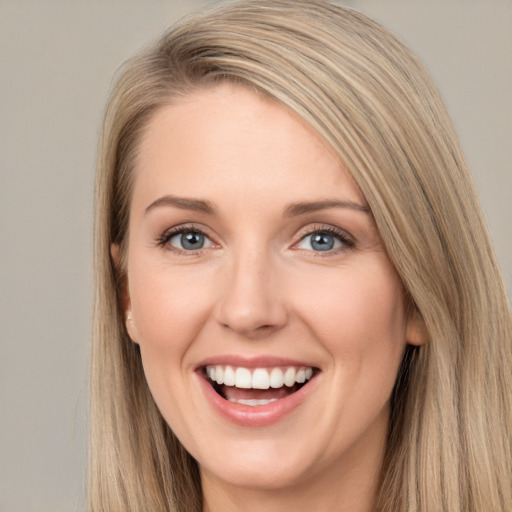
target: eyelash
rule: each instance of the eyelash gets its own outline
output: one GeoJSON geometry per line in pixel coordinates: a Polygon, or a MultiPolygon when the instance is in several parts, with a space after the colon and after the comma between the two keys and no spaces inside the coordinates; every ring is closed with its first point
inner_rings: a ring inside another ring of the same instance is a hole
{"type": "Polygon", "coordinates": [[[206,232],[206,231],[192,224],[186,225],[177,226],[166,231],[162,235],[158,237],[157,242],[157,246],[164,248],[173,252],[179,255],[183,255],[192,256],[200,253],[202,249],[195,250],[184,250],[168,245],[171,239],[175,236],[180,234],[189,233],[196,233],[201,235],[210,240],[212,240],[206,232]]]}
{"type": "MultiPolygon", "coordinates": [[[[316,225],[307,228],[299,234],[300,240],[294,245],[296,246],[307,237],[316,234],[332,236],[334,238],[338,239],[341,243],[341,247],[325,251],[319,251],[307,250],[307,252],[311,252],[316,257],[326,257],[354,248],[356,244],[352,237],[351,237],[345,232],[332,226],[326,225],[316,225]]],[[[295,250],[304,250],[299,248],[295,250]]]]}
{"type": "MultiPolygon", "coordinates": [[[[338,248],[325,251],[325,255],[322,251],[307,250],[298,248],[294,250],[303,250],[314,254],[315,257],[324,257],[338,253],[355,247],[355,242],[348,234],[341,230],[332,226],[320,225],[315,225],[306,229],[299,233],[299,241],[294,244],[294,247],[304,240],[307,237],[316,234],[332,236],[341,242],[342,246],[338,248]]],[[[185,225],[177,226],[166,231],[158,237],[156,242],[159,247],[165,248],[179,255],[183,255],[192,256],[200,253],[203,248],[196,250],[184,250],[174,247],[168,245],[170,241],[174,236],[185,233],[198,233],[211,241],[211,239],[204,229],[194,225],[185,225]]]]}

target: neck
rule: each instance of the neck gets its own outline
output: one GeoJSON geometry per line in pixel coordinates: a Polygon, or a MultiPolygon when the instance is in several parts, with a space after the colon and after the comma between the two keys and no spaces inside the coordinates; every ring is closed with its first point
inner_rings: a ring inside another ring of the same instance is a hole
{"type": "Polygon", "coordinates": [[[337,482],[330,482],[330,489],[326,490],[324,486],[306,486],[297,488],[283,489],[276,491],[269,491],[253,489],[239,489],[221,492],[205,492],[203,512],[262,512],[281,512],[285,510],[313,510],[317,512],[372,512],[374,508],[377,486],[375,481],[364,491],[361,486],[357,486],[358,492],[354,492],[353,486],[337,482]]]}

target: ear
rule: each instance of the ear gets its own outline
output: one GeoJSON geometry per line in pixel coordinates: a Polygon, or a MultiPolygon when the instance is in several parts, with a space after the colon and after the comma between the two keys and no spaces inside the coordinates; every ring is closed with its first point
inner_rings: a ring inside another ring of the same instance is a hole
{"type": "Polygon", "coordinates": [[[428,333],[425,321],[418,310],[413,304],[408,308],[407,323],[405,331],[405,338],[408,344],[420,347],[428,342],[428,333]]]}
{"type": "Polygon", "coordinates": [[[129,336],[136,344],[138,339],[137,331],[132,314],[132,307],[127,277],[126,272],[123,267],[121,252],[120,248],[118,244],[112,244],[110,250],[112,260],[114,264],[119,290],[119,297],[121,309],[124,316],[125,324],[129,336]]]}
{"type": "Polygon", "coordinates": [[[406,329],[406,340],[409,345],[417,346],[421,346],[426,344],[428,340],[428,332],[423,317],[414,305],[411,305],[408,310],[406,329]]]}

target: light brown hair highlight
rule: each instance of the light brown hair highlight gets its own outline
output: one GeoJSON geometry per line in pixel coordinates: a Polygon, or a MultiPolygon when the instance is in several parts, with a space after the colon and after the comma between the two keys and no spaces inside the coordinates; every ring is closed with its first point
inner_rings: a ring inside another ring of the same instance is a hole
{"type": "Polygon", "coordinates": [[[90,512],[201,511],[201,492],[197,465],[176,439],[155,406],[144,377],[138,347],[131,342],[125,330],[122,303],[123,259],[116,269],[109,254],[113,243],[120,247],[121,257],[127,239],[131,186],[139,139],[154,111],[184,95],[219,80],[235,81],[279,102],[300,117],[327,141],[357,182],[373,214],[386,251],[402,279],[413,308],[422,316],[430,339],[424,347],[407,349],[393,397],[393,411],[378,510],[398,512],[467,512],[512,510],[512,407],[510,393],[512,382],[512,322],[508,303],[465,158],[440,95],[420,63],[402,43],[381,26],[355,11],[316,0],[250,0],[225,4],[184,20],[124,66],[111,94],[101,131],[97,171],[95,215],[95,298],[91,371],[90,512]]]}

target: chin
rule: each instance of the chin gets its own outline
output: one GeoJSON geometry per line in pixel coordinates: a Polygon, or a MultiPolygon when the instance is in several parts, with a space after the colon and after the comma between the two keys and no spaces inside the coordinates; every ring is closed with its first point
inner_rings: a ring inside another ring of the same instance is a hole
{"type": "Polygon", "coordinates": [[[242,461],[238,456],[225,458],[216,465],[200,464],[200,470],[203,477],[222,481],[233,487],[262,491],[275,491],[292,487],[305,481],[309,472],[307,466],[298,464],[296,460],[276,461],[274,456],[263,458],[261,454],[252,458],[244,457],[242,461]]]}

